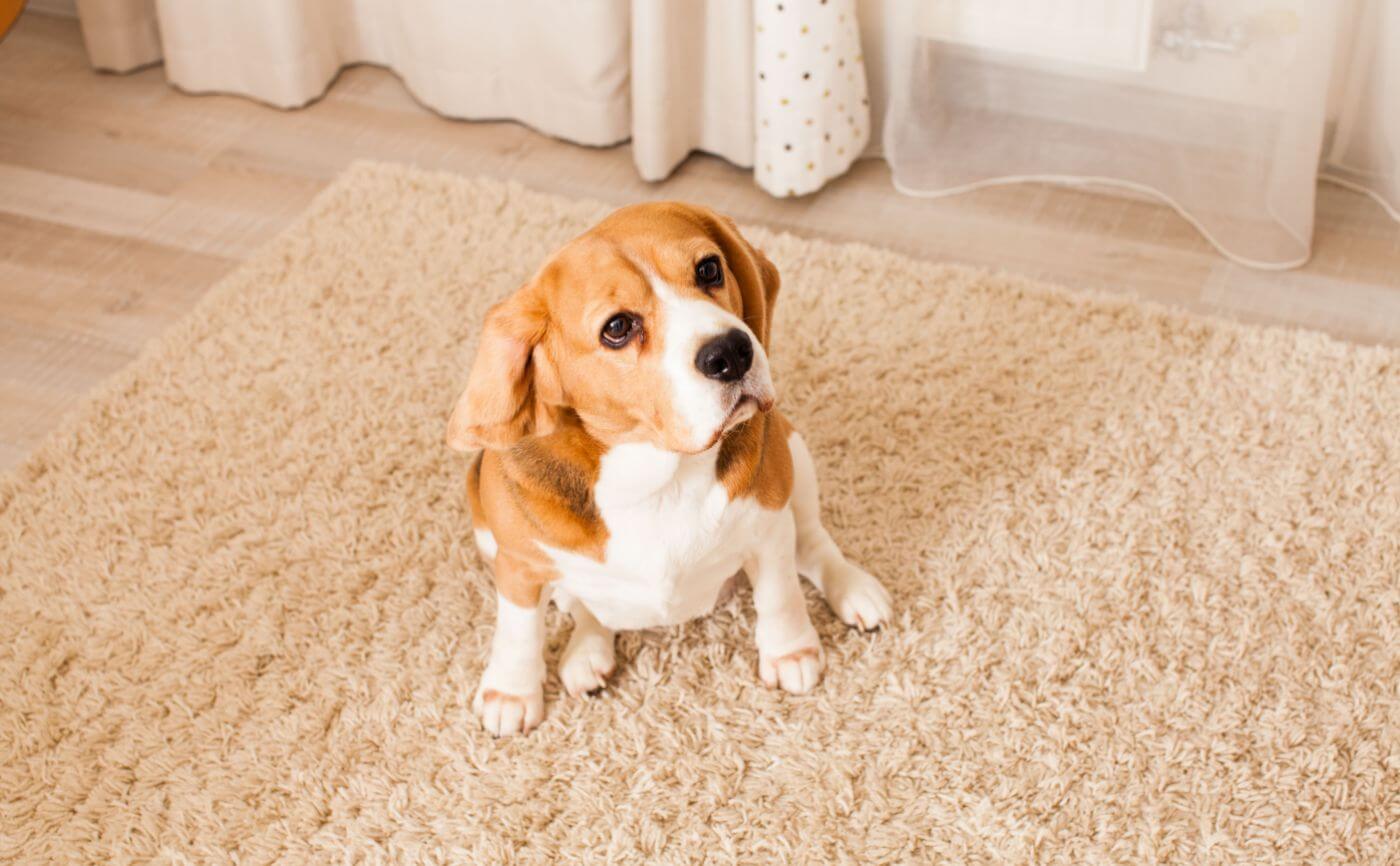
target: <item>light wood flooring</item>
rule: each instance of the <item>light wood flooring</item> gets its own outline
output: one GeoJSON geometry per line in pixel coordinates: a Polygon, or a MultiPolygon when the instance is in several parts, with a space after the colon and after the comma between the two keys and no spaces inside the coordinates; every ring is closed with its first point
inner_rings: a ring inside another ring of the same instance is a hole
{"type": "Polygon", "coordinates": [[[628,146],[594,150],[564,143],[511,123],[469,123],[444,119],[418,105],[391,72],[366,66],[346,69],[322,101],[290,113],[235,97],[185,95],[166,85],[160,66],[121,77],[95,73],[87,66],[76,21],[29,12],[0,46],[0,468],[13,465],[93,388],[191,307],[210,286],[280,230],[352,160],[368,158],[512,179],[539,190],[618,203],[658,197],[702,200],[745,222],[763,223],[805,236],[870,242],[923,258],[1004,268],[1072,286],[1117,291],[1250,321],[1303,325],[1356,341],[1400,344],[1400,228],[1364,196],[1323,185],[1315,254],[1307,268],[1285,273],[1254,272],[1224,260],[1168,207],[1147,201],[1037,185],[1002,187],[934,201],[903,197],[892,189],[885,164],[871,159],[812,198],[777,200],[756,189],[747,173],[719,159],[696,154],[665,183],[649,184],[637,178],[628,146]]]}

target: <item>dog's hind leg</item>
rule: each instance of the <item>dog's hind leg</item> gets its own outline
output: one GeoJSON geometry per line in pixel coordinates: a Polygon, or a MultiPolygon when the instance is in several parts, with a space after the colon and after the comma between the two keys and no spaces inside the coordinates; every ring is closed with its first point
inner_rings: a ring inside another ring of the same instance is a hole
{"type": "Polygon", "coordinates": [[[890,595],[877,578],[847,560],[821,522],[818,485],[813,459],[800,434],[794,431],[789,438],[793,469],[793,485],[790,502],[796,525],[797,568],[799,572],[816,586],[832,609],[843,622],[867,630],[878,628],[891,617],[893,610],[890,595]]]}

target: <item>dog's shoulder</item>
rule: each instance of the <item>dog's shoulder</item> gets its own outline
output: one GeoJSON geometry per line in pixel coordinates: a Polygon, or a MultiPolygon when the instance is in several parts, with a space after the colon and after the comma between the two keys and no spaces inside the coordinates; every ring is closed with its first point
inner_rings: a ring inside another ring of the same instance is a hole
{"type": "Polygon", "coordinates": [[[512,541],[519,539],[519,547],[533,549],[538,541],[600,560],[609,535],[594,498],[604,447],[577,425],[562,425],[547,436],[525,437],[509,449],[485,450],[469,484],[475,482],[477,489],[473,494],[473,519],[488,524],[501,545],[513,547],[512,541]]]}

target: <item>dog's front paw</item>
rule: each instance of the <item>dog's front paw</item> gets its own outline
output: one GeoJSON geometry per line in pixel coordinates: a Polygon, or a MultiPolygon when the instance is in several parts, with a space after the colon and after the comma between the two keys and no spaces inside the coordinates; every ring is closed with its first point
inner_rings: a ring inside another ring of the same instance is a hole
{"type": "Polygon", "coordinates": [[[538,684],[521,695],[489,687],[485,678],[473,701],[473,709],[488,732],[497,737],[526,733],[535,727],[543,720],[543,687],[538,684]]]}
{"type": "Polygon", "coordinates": [[[824,655],[815,633],[807,644],[780,654],[767,654],[760,650],[759,667],[760,679],[770,688],[780,687],[791,694],[805,694],[819,683],[824,667],[824,655]]]}
{"type": "Polygon", "coordinates": [[[893,609],[890,595],[878,579],[858,567],[847,562],[826,576],[824,589],[827,602],[840,620],[849,625],[868,631],[877,629],[892,617],[893,609]]]}
{"type": "Polygon", "coordinates": [[[559,669],[561,681],[567,693],[572,696],[583,695],[603,688],[615,667],[614,649],[611,635],[594,639],[570,641],[560,662],[559,669]]]}

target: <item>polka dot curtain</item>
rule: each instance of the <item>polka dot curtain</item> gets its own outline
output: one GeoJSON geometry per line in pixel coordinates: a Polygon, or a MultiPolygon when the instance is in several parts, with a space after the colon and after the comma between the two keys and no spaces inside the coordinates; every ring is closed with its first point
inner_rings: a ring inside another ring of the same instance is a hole
{"type": "Polygon", "coordinates": [[[845,172],[867,145],[870,135],[870,116],[866,77],[854,0],[755,0],[755,175],[758,185],[775,196],[798,196],[816,191],[828,180],[845,172]]]}

